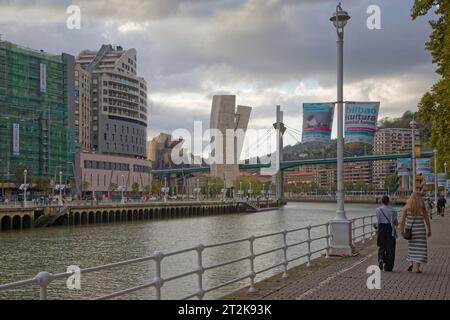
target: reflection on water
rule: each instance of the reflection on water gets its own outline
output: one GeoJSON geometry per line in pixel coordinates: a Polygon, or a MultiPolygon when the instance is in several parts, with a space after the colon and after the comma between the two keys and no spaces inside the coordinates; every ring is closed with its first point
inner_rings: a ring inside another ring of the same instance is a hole
{"type": "MultiPolygon", "coordinates": [[[[99,225],[90,225],[71,227],[59,227],[0,233],[0,283],[6,283],[35,276],[40,270],[54,273],[63,272],[70,265],[77,265],[82,268],[150,255],[156,250],[167,252],[202,244],[209,244],[243,238],[250,236],[323,223],[333,218],[335,214],[335,203],[290,203],[279,210],[259,213],[200,217],[99,225]]],[[[154,262],[150,261],[128,266],[82,275],[81,290],[67,290],[64,280],[53,281],[49,288],[49,299],[71,299],[92,298],[151,281],[154,276],[154,262]]],[[[204,249],[204,265],[209,266],[249,255],[249,242],[244,242],[224,247],[204,249]]],[[[249,260],[224,267],[205,271],[203,287],[208,288],[247,274],[249,270],[249,260]]],[[[178,256],[165,258],[162,263],[163,278],[195,269],[198,260],[195,251],[178,256]]],[[[162,299],[177,299],[191,294],[197,291],[197,275],[164,284],[162,291],[162,299]]],[[[0,292],[0,299],[38,298],[38,289],[35,285],[18,289],[0,292]]],[[[373,214],[376,206],[367,204],[346,204],[346,210],[349,218],[373,214]]],[[[261,270],[282,260],[283,254],[279,252],[256,258],[255,263],[256,270],[261,270]]],[[[259,252],[282,245],[282,236],[276,236],[255,241],[255,251],[259,252]]],[[[204,298],[216,298],[249,284],[247,280],[220,289],[208,295],[204,298]]],[[[150,288],[120,298],[122,299],[154,299],[154,289],[150,288]]],[[[300,232],[290,235],[289,242],[305,240],[305,232],[300,232]]],[[[304,253],[304,247],[297,247],[288,258],[293,258],[304,253]]],[[[257,280],[282,271],[280,267],[258,276],[257,280]]],[[[323,230],[316,230],[317,235],[323,230]]]]}

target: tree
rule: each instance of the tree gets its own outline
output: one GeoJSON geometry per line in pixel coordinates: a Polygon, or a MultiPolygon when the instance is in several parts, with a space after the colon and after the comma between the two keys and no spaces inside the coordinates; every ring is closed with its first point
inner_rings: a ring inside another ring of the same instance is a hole
{"type": "Polygon", "coordinates": [[[138,182],[134,182],[131,187],[133,193],[138,193],[140,188],[140,186],[138,182]]]}
{"type": "Polygon", "coordinates": [[[426,49],[431,53],[433,63],[437,65],[436,73],[440,75],[442,79],[435,83],[429,92],[425,93],[418,105],[419,113],[419,119],[424,122],[431,123],[430,146],[437,149],[438,153],[438,170],[442,171],[444,162],[450,163],[450,62],[450,1],[446,0],[415,0],[411,16],[413,20],[429,13],[432,9],[438,18],[429,22],[432,30],[429,40],[426,44],[426,49]]]}
{"type": "Polygon", "coordinates": [[[50,179],[47,177],[38,177],[36,180],[36,190],[45,193],[47,193],[50,187],[50,179]]]}
{"type": "Polygon", "coordinates": [[[234,182],[234,186],[235,190],[239,190],[242,182],[242,188],[243,192],[247,193],[250,188],[250,184],[253,191],[253,194],[260,194],[262,189],[262,184],[260,180],[255,176],[242,176],[234,182]]]}
{"type": "Polygon", "coordinates": [[[205,179],[200,180],[200,185],[201,193],[205,194],[214,195],[221,193],[221,192],[224,187],[224,182],[220,177],[214,176],[210,176],[205,179]]]}
{"type": "Polygon", "coordinates": [[[385,191],[392,192],[396,192],[397,190],[397,183],[398,179],[396,174],[393,174],[386,177],[385,182],[385,191]]]}
{"type": "Polygon", "coordinates": [[[90,183],[87,181],[83,181],[81,185],[81,189],[82,197],[84,197],[85,192],[88,191],[89,187],[90,189],[90,183]]]}
{"type": "Polygon", "coordinates": [[[151,193],[151,189],[152,189],[151,185],[146,185],[145,184],[144,189],[145,194],[149,194],[151,193]]]}
{"type": "Polygon", "coordinates": [[[161,189],[160,183],[156,181],[154,181],[153,183],[152,181],[151,188],[151,193],[154,194],[159,194],[161,189]]]}
{"type": "Polygon", "coordinates": [[[113,192],[117,191],[118,187],[119,186],[115,183],[111,183],[109,187],[109,189],[112,193],[113,192]]]}

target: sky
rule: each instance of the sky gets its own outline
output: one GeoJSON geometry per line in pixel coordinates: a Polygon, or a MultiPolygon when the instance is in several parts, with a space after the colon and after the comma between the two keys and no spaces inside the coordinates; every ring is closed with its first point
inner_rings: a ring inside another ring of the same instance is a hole
{"type": "MultiPolygon", "coordinates": [[[[284,111],[284,122],[290,127],[301,130],[303,102],[324,102],[336,100],[336,32],[329,19],[337,4],[334,0],[79,0],[0,0],[0,32],[2,39],[28,47],[57,54],[64,52],[76,55],[83,49],[98,50],[102,44],[115,44],[138,51],[138,74],[146,79],[148,86],[149,116],[149,139],[161,132],[169,133],[178,128],[193,130],[193,120],[204,120],[204,127],[208,127],[212,96],[216,94],[236,94],[238,104],[253,107],[249,128],[268,129],[275,120],[275,105],[280,105],[284,111]],[[69,5],[78,5],[81,11],[81,29],[68,29],[66,23],[69,15],[66,11],[69,5]]],[[[359,101],[381,101],[380,118],[399,116],[407,110],[416,110],[418,101],[437,79],[430,55],[424,48],[431,31],[428,21],[431,17],[422,17],[413,22],[410,17],[413,0],[342,0],[342,6],[352,17],[345,29],[344,70],[344,100],[359,101]],[[368,30],[366,21],[371,15],[366,12],[370,4],[380,7],[381,29],[368,30]]],[[[295,131],[294,136],[286,135],[285,144],[292,144],[301,138],[295,131]]]]}

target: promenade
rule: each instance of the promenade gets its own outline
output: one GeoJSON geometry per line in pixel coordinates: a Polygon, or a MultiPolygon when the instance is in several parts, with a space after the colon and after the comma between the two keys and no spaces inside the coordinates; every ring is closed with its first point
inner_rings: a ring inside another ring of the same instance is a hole
{"type": "Polygon", "coordinates": [[[355,300],[361,299],[376,300],[411,300],[434,299],[445,300],[450,299],[450,209],[444,217],[434,215],[432,222],[432,236],[428,241],[428,263],[422,267],[423,274],[418,274],[407,271],[409,264],[406,260],[407,252],[407,241],[401,238],[397,239],[397,246],[395,266],[393,272],[381,272],[381,289],[368,289],[366,283],[370,274],[366,273],[367,269],[370,265],[377,265],[377,255],[376,238],[364,244],[358,244],[355,250],[357,254],[351,257],[324,257],[313,260],[309,268],[304,265],[290,269],[287,278],[283,278],[279,274],[256,284],[256,293],[250,294],[246,287],[222,298],[224,299],[243,299],[260,300],[264,299],[283,300],[315,300],[319,299],[334,300],[338,299],[355,300]]]}

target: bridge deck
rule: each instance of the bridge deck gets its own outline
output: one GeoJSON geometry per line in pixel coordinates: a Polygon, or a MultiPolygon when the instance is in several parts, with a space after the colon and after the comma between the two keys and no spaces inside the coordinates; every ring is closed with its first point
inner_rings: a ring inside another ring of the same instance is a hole
{"type": "Polygon", "coordinates": [[[397,242],[396,260],[393,272],[381,272],[381,289],[368,290],[366,283],[369,276],[366,272],[368,266],[377,264],[377,249],[375,240],[357,247],[359,256],[343,258],[338,257],[320,258],[312,261],[311,267],[301,266],[289,270],[288,277],[283,279],[280,275],[272,277],[260,282],[256,286],[257,290],[256,294],[249,294],[247,287],[224,297],[224,299],[258,299],[309,300],[324,299],[328,300],[343,299],[397,300],[432,299],[450,299],[450,232],[450,211],[446,211],[446,217],[435,216],[432,221],[432,230],[433,236],[428,241],[428,263],[422,267],[422,275],[407,271],[409,264],[406,260],[407,250],[407,241],[399,238],[397,242]]]}

